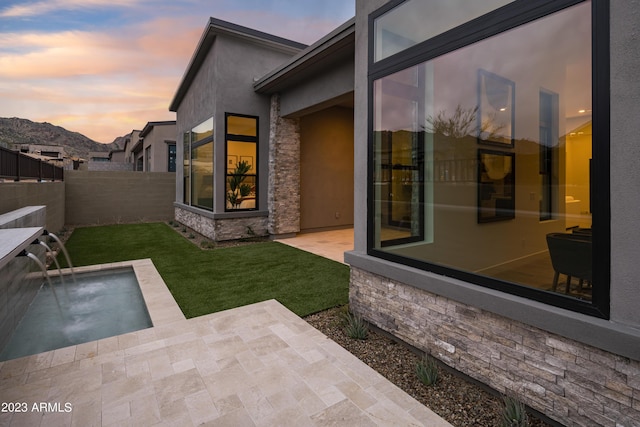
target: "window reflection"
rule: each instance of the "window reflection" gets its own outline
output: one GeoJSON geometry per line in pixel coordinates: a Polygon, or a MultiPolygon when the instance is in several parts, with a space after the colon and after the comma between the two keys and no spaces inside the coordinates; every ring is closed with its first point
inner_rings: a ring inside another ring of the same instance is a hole
{"type": "Polygon", "coordinates": [[[378,61],[417,44],[500,7],[512,2],[514,0],[484,0],[480,1],[458,0],[434,0],[430,1],[416,0],[409,0],[389,11],[375,20],[375,49],[374,60],[378,61]]]}
{"type": "Polygon", "coordinates": [[[227,114],[227,151],[226,192],[226,210],[250,210],[257,209],[257,191],[258,187],[257,174],[257,143],[258,121],[257,117],[227,114]]]}
{"type": "Polygon", "coordinates": [[[192,199],[193,205],[204,209],[213,210],[213,142],[209,142],[192,149],[191,156],[191,165],[192,175],[191,179],[192,185],[192,199]]]}
{"type": "MultiPolygon", "coordinates": [[[[590,300],[590,284],[573,282],[569,289],[554,283],[554,272],[546,235],[582,233],[590,235],[591,226],[589,172],[591,153],[591,3],[585,2],[517,28],[374,81],[373,136],[374,151],[373,180],[374,209],[373,246],[388,253],[543,290],[569,293],[575,297],[590,300]]],[[[431,33],[415,36],[411,22],[399,21],[394,9],[377,20],[376,40],[387,40],[381,32],[389,31],[415,41],[431,37],[431,33]]],[[[433,2],[429,2],[430,13],[414,12],[402,15],[438,20],[440,15],[433,12],[433,2]]],[[[390,44],[376,49],[376,58],[381,58],[397,49],[390,44]]],[[[471,18],[467,15],[441,24],[448,28],[471,18]]],[[[420,8],[418,1],[408,1],[397,8],[420,8]]],[[[471,15],[487,11],[476,10],[467,12],[471,15]]]]}
{"type": "Polygon", "coordinates": [[[213,118],[210,118],[192,129],[190,134],[191,138],[190,145],[190,176],[187,177],[189,182],[185,181],[185,185],[190,185],[190,192],[191,204],[198,207],[209,210],[213,210],[213,118]]]}

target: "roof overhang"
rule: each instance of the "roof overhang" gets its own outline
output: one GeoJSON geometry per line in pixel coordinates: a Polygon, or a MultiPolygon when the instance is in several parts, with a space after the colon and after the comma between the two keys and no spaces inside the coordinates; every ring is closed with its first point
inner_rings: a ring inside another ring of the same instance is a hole
{"type": "Polygon", "coordinates": [[[138,139],[136,143],[132,146],[131,151],[132,153],[136,154],[142,151],[143,143],[143,139],[138,139]]]}
{"type": "Polygon", "coordinates": [[[176,112],[201,66],[205,60],[217,36],[222,35],[230,36],[242,39],[248,42],[268,47],[268,48],[289,53],[293,55],[307,47],[307,45],[242,26],[211,17],[204,31],[171,103],[169,107],[169,111],[176,112]]]}
{"type": "Polygon", "coordinates": [[[323,72],[337,63],[354,59],[355,45],[355,18],[352,18],[292,58],[280,67],[261,78],[254,83],[254,90],[259,93],[272,94],[294,86],[301,81],[323,72]]]}
{"type": "Polygon", "coordinates": [[[159,126],[176,125],[176,120],[171,120],[173,121],[160,121],[148,122],[145,126],[140,133],[139,137],[142,138],[146,136],[153,128],[154,127],[159,126]]]}

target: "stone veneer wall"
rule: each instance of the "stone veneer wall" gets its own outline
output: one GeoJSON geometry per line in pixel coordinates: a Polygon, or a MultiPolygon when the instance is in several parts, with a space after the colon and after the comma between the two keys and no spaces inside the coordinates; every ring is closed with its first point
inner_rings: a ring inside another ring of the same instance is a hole
{"type": "Polygon", "coordinates": [[[230,240],[251,237],[249,228],[258,236],[265,236],[269,234],[267,227],[267,218],[263,216],[259,216],[228,218],[219,218],[215,219],[179,207],[175,207],[175,219],[179,222],[187,226],[206,237],[216,241],[230,240]]]}
{"type": "MultiPolygon", "coordinates": [[[[29,257],[16,257],[5,265],[0,272],[0,351],[5,347],[17,325],[24,315],[43,282],[42,275],[38,274],[26,276],[30,272],[39,272],[40,268],[29,257]]],[[[0,229],[32,227],[44,227],[46,219],[46,208],[42,206],[32,206],[19,209],[0,216],[0,229]]],[[[39,245],[30,245],[28,251],[34,253],[43,262],[45,249],[39,245]]]]}
{"type": "Polygon", "coordinates": [[[269,216],[268,229],[270,234],[274,236],[296,233],[300,231],[300,140],[299,119],[288,119],[280,116],[280,103],[279,94],[274,94],[271,99],[269,149],[269,175],[268,206],[269,216]]]}
{"type": "Polygon", "coordinates": [[[566,425],[626,427],[640,426],[640,362],[595,348],[419,289],[369,272],[351,267],[350,307],[373,324],[405,341],[409,344],[432,354],[443,362],[502,393],[516,393],[531,407],[566,425]]]}

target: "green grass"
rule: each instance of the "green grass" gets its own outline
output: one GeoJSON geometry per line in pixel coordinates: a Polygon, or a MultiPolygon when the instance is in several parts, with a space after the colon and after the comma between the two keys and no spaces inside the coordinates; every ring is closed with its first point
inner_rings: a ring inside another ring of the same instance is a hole
{"type": "Polygon", "coordinates": [[[297,314],[302,316],[347,303],[349,274],[348,266],[275,242],[268,242],[211,250],[202,250],[164,223],[135,224],[77,228],[66,243],[73,265],[79,266],[147,258],[151,259],[185,315],[189,318],[270,299],[275,299],[297,314]]]}

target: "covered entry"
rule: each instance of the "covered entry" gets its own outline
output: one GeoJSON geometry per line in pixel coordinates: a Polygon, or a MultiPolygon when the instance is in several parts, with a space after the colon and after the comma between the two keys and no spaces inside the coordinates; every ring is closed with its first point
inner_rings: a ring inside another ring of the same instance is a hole
{"type": "Polygon", "coordinates": [[[272,96],[269,150],[269,193],[270,201],[269,210],[270,234],[275,237],[290,237],[296,233],[353,227],[354,175],[354,144],[353,100],[354,86],[354,20],[350,20],[270,74],[257,81],[254,86],[256,92],[272,96]]]}

